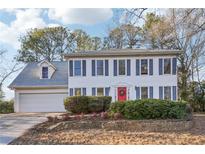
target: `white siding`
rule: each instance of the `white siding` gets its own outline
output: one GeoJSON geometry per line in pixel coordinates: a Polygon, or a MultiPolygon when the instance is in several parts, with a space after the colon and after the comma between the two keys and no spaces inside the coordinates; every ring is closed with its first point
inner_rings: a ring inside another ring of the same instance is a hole
{"type": "MultiPolygon", "coordinates": [[[[159,75],[159,58],[174,58],[174,56],[166,56],[158,57],[154,56],[156,57],[135,57],[105,58],[86,58],[86,76],[70,77],[68,77],[69,88],[80,88],[85,87],[87,91],[87,95],[91,95],[92,93],[92,87],[110,87],[110,97],[111,95],[114,102],[117,98],[117,93],[116,91],[118,86],[126,86],[128,89],[129,93],[128,97],[130,98],[128,99],[136,99],[136,95],[135,86],[141,87],[143,86],[150,87],[148,86],[153,86],[153,97],[158,99],[159,97],[159,86],[177,86],[177,75],[171,75],[173,74],[165,75],[159,75]],[[131,76],[114,76],[113,73],[113,60],[116,59],[130,59],[131,61],[131,76]],[[101,59],[103,60],[108,59],[109,61],[109,76],[92,76],[91,61],[94,59],[96,60],[101,59]],[[153,75],[144,75],[136,76],[136,59],[153,59],[153,75]]],[[[76,61],[78,58],[75,58],[76,61]]]]}

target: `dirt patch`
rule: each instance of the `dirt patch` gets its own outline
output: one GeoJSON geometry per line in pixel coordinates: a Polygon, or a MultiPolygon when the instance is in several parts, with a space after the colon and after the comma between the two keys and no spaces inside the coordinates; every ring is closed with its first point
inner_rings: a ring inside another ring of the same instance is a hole
{"type": "Polygon", "coordinates": [[[179,131],[183,131],[188,130],[193,127],[193,121],[177,120],[78,120],[74,121],[70,121],[60,122],[54,124],[50,126],[49,127],[48,129],[53,131],[70,130],[74,130],[93,129],[98,129],[110,131],[114,130],[121,131],[140,132],[146,132],[144,131],[153,132],[162,132],[179,131]]]}
{"type": "Polygon", "coordinates": [[[190,130],[182,131],[155,132],[145,131],[136,131],[132,132],[128,131],[108,130],[95,128],[93,129],[73,129],[67,128],[62,130],[51,128],[53,129],[47,129],[54,124],[48,122],[40,124],[35,127],[31,129],[22,136],[12,142],[11,144],[113,144],[153,144],[205,144],[205,115],[202,116],[196,115],[193,120],[194,124],[190,130]]]}

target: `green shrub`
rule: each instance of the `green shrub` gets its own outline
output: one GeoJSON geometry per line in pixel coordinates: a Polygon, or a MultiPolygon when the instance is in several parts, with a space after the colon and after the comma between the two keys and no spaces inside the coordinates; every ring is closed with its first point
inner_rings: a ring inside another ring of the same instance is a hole
{"type": "Polygon", "coordinates": [[[101,100],[96,97],[90,98],[89,96],[88,110],[89,113],[98,112],[104,111],[103,110],[104,104],[102,100],[101,100]]]}
{"type": "Polygon", "coordinates": [[[5,113],[3,114],[8,113],[13,113],[14,111],[14,104],[13,100],[9,101],[0,101],[0,113],[5,113]]]}
{"type": "Polygon", "coordinates": [[[64,100],[64,105],[66,110],[73,113],[77,114],[81,113],[85,113],[102,112],[108,110],[111,102],[111,97],[107,96],[71,96],[73,97],[69,97],[64,100]]]}
{"type": "Polygon", "coordinates": [[[113,102],[110,106],[109,111],[112,111],[114,113],[124,113],[124,107],[125,103],[119,102],[115,102],[114,104],[113,102]]]}
{"type": "Polygon", "coordinates": [[[116,102],[111,104],[109,111],[111,114],[116,113],[121,113],[125,118],[130,119],[183,119],[187,117],[191,113],[190,109],[187,108],[187,103],[185,102],[181,102],[165,100],[151,99],[144,99],[142,100],[138,100],[122,102],[116,102]]]}
{"type": "Polygon", "coordinates": [[[88,113],[88,104],[89,98],[85,96],[73,96],[71,97],[67,97],[64,101],[64,105],[66,110],[71,112],[74,113],[88,113]]]}

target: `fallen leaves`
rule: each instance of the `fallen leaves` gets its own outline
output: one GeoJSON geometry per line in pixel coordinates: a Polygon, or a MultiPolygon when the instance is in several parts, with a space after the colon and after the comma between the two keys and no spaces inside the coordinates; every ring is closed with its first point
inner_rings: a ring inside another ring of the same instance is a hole
{"type": "Polygon", "coordinates": [[[110,131],[102,129],[69,129],[50,131],[46,128],[50,126],[49,124],[41,124],[37,126],[19,138],[13,141],[11,144],[101,144],[99,145],[109,144],[113,145],[120,144],[142,145],[153,144],[157,145],[162,144],[172,144],[176,145],[181,144],[181,145],[188,144],[205,144],[205,116],[203,117],[195,117],[195,125],[192,129],[188,131],[174,132],[144,132],[114,131],[110,131]],[[38,127],[41,128],[42,129],[38,129],[38,127]]]}

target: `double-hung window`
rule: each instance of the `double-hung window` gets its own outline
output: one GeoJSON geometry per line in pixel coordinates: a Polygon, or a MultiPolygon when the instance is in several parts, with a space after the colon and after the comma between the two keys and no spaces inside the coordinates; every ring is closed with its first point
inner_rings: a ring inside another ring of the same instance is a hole
{"type": "Polygon", "coordinates": [[[169,86],[165,86],[164,89],[164,99],[171,100],[171,87],[169,86]]]}
{"type": "Polygon", "coordinates": [[[170,58],[166,58],[165,60],[164,58],[164,74],[171,74],[171,59],[170,58]]]}
{"type": "Polygon", "coordinates": [[[75,88],[75,96],[81,96],[81,88],[75,88]]]}
{"type": "Polygon", "coordinates": [[[126,75],[126,68],[125,70],[126,65],[125,64],[125,60],[119,60],[119,75],[126,75]]]}
{"type": "Polygon", "coordinates": [[[93,87],[92,90],[92,96],[109,96],[110,88],[111,87],[96,87],[98,88],[93,87]]]}
{"type": "Polygon", "coordinates": [[[103,60],[97,60],[97,75],[104,75],[104,64],[103,60]]]}
{"type": "Polygon", "coordinates": [[[48,67],[42,67],[42,77],[43,79],[47,79],[48,77],[48,67]]]}
{"type": "Polygon", "coordinates": [[[86,88],[84,87],[85,88],[81,88],[77,87],[79,88],[70,88],[69,92],[70,94],[70,96],[86,96],[86,88]]]}
{"type": "Polygon", "coordinates": [[[81,61],[80,60],[76,60],[75,62],[74,60],[74,75],[77,76],[81,76],[81,61]]]}
{"type": "Polygon", "coordinates": [[[86,76],[86,60],[70,60],[69,63],[69,75],[70,77],[75,76],[86,76]]]}
{"type": "Polygon", "coordinates": [[[104,96],[104,88],[97,88],[97,96],[104,96]]]}
{"type": "Polygon", "coordinates": [[[146,59],[142,59],[141,62],[141,74],[143,75],[147,75],[148,73],[148,60],[146,59]]]}
{"type": "Polygon", "coordinates": [[[141,87],[141,99],[147,99],[148,97],[148,87],[141,87]]]}
{"type": "Polygon", "coordinates": [[[123,76],[127,75],[125,76],[130,76],[131,74],[131,61],[130,59],[126,59],[125,61],[125,59],[121,59],[119,60],[115,59],[114,61],[113,59],[113,75],[116,76],[123,76]]]}

